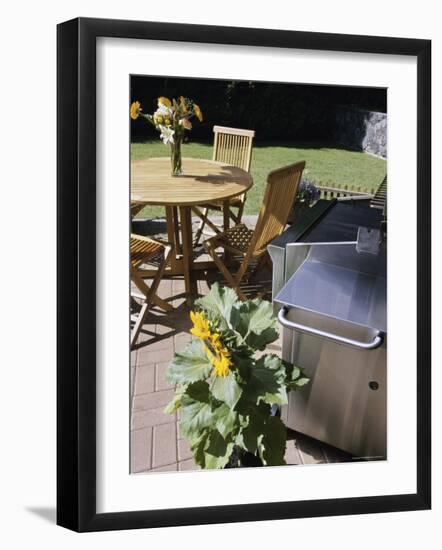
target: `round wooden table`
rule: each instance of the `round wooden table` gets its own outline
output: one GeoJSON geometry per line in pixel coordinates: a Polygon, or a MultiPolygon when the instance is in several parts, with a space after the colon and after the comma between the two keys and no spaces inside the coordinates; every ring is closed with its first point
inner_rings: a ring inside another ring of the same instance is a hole
{"type": "Polygon", "coordinates": [[[253,181],[249,173],[235,166],[210,160],[182,158],[183,175],[172,177],[171,172],[171,163],[169,158],[154,158],[131,162],[131,200],[148,205],[156,205],[165,206],[167,223],[168,239],[175,244],[175,254],[167,273],[173,276],[180,274],[184,275],[186,293],[189,301],[192,290],[192,272],[196,265],[200,268],[212,267],[212,262],[193,262],[191,207],[215,201],[224,203],[224,227],[228,228],[228,209],[229,199],[242,194],[252,187],[253,181]],[[179,225],[181,230],[181,243],[179,233],[179,225]],[[178,210],[180,221],[178,225],[178,210]]]}

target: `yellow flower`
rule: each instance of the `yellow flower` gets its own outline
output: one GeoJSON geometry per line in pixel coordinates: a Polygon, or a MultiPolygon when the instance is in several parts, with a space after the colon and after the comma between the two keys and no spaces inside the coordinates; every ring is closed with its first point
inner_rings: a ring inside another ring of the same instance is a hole
{"type": "Polygon", "coordinates": [[[203,312],[197,312],[191,311],[190,316],[194,326],[193,327],[190,332],[195,336],[203,340],[206,354],[214,368],[213,372],[215,376],[219,376],[224,377],[229,375],[232,363],[230,359],[230,352],[222,345],[220,333],[210,331],[210,324],[203,312]]]}
{"type": "Polygon", "coordinates": [[[218,377],[224,377],[229,375],[232,363],[230,359],[230,354],[228,350],[224,348],[219,340],[219,334],[214,334],[218,337],[216,346],[206,346],[205,348],[207,357],[211,362],[214,367],[214,375],[218,377]]]}
{"type": "Polygon", "coordinates": [[[158,106],[163,105],[169,108],[173,105],[172,104],[170,100],[166,97],[159,97],[158,100],[158,106]]]}
{"type": "Polygon", "coordinates": [[[195,102],[193,106],[194,112],[200,122],[204,121],[203,120],[203,116],[200,108],[195,102]]]}
{"type": "Polygon", "coordinates": [[[179,99],[180,104],[180,108],[183,114],[187,114],[187,106],[186,101],[184,97],[185,96],[180,96],[179,99]]]}
{"type": "Polygon", "coordinates": [[[154,123],[158,125],[162,125],[164,120],[163,117],[163,116],[155,114],[154,117],[154,123]]]}
{"type": "Polygon", "coordinates": [[[141,107],[140,102],[136,101],[132,103],[130,109],[130,115],[133,120],[136,120],[138,117],[141,110],[141,107]]]}
{"type": "Polygon", "coordinates": [[[195,336],[204,340],[209,339],[211,335],[209,324],[209,321],[205,318],[204,313],[191,311],[190,316],[194,326],[193,327],[190,332],[195,336]]]}
{"type": "Polygon", "coordinates": [[[170,126],[171,125],[171,121],[169,117],[165,117],[164,122],[166,126],[170,126]]]}

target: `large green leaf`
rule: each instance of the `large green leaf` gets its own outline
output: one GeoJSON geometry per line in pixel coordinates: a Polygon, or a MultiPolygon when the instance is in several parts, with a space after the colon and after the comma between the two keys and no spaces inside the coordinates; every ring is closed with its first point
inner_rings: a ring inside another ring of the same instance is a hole
{"type": "Polygon", "coordinates": [[[247,417],[248,419],[248,424],[242,429],[238,438],[237,439],[237,444],[244,448],[246,450],[254,454],[257,450],[258,446],[258,438],[262,435],[264,428],[265,421],[265,417],[259,414],[256,409],[253,414],[247,417]]]}
{"type": "Polygon", "coordinates": [[[277,321],[273,313],[273,309],[271,303],[265,300],[255,299],[257,300],[247,301],[237,305],[232,311],[232,326],[242,337],[245,343],[252,348],[256,350],[264,349],[266,345],[274,341],[278,338],[277,321]]]}
{"type": "Polygon", "coordinates": [[[297,387],[301,387],[309,383],[310,382],[310,378],[304,377],[300,377],[291,384],[293,384],[297,387]]]}
{"type": "Polygon", "coordinates": [[[210,404],[195,400],[184,394],[182,397],[182,401],[180,425],[181,431],[186,438],[195,437],[195,433],[201,432],[205,428],[211,427],[214,421],[214,419],[210,404]]]}
{"type": "Polygon", "coordinates": [[[279,370],[278,367],[282,362],[277,356],[267,355],[260,358],[255,364],[250,373],[250,377],[248,381],[244,386],[244,399],[257,404],[258,402],[263,401],[269,404],[287,404],[287,394],[285,386],[285,374],[283,370],[279,370]]]}
{"type": "Polygon", "coordinates": [[[181,402],[183,394],[185,393],[187,389],[187,385],[177,385],[177,386],[175,390],[175,394],[171,402],[165,407],[164,412],[167,414],[173,414],[180,408],[182,403],[181,402]]]}
{"type": "Polygon", "coordinates": [[[212,370],[212,365],[207,356],[204,349],[204,345],[201,340],[195,339],[188,344],[183,352],[175,354],[169,367],[166,373],[166,378],[169,383],[174,384],[186,384],[207,378],[212,370]]]}
{"type": "Polygon", "coordinates": [[[165,407],[164,412],[167,414],[174,414],[181,406],[182,394],[176,394],[173,398],[171,402],[165,407]]]}
{"type": "Polygon", "coordinates": [[[205,429],[202,433],[198,433],[198,435],[192,438],[188,438],[193,456],[196,463],[203,468],[205,467],[205,449],[207,441],[210,431],[205,429]]]}
{"type": "Polygon", "coordinates": [[[214,411],[216,427],[217,429],[224,438],[228,437],[232,432],[237,429],[238,425],[238,414],[234,411],[226,404],[223,404],[214,411]]]}
{"type": "Polygon", "coordinates": [[[295,390],[299,387],[306,385],[310,380],[304,373],[303,369],[293,364],[287,363],[286,361],[282,361],[283,366],[286,372],[286,384],[288,390],[295,390]]]}
{"type": "Polygon", "coordinates": [[[214,469],[223,468],[227,463],[233,448],[233,442],[227,443],[218,430],[210,430],[208,438],[208,444],[206,445],[205,460],[205,469],[214,469]]]}
{"type": "Polygon", "coordinates": [[[225,326],[230,327],[230,318],[233,305],[238,302],[238,298],[234,290],[226,286],[220,287],[218,283],[214,283],[211,288],[209,293],[202,298],[198,299],[195,303],[198,307],[202,308],[211,320],[217,320],[221,326],[225,326]]]}
{"type": "Polygon", "coordinates": [[[280,418],[276,417],[268,417],[264,425],[263,435],[259,442],[258,451],[261,459],[266,466],[285,465],[284,455],[285,455],[287,432],[286,428],[280,418]]]}
{"type": "Polygon", "coordinates": [[[231,371],[228,376],[222,377],[214,377],[211,387],[212,394],[216,399],[225,403],[230,407],[233,408],[236,404],[241,396],[242,390],[240,386],[237,382],[233,373],[231,371]]]}
{"type": "Polygon", "coordinates": [[[191,384],[189,384],[186,390],[186,393],[191,399],[205,403],[209,403],[210,399],[209,384],[205,381],[200,380],[191,384]]]}

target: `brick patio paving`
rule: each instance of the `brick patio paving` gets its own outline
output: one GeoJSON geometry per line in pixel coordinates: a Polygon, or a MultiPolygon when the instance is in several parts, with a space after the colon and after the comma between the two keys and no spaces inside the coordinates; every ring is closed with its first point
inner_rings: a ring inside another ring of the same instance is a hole
{"type": "MultiPolygon", "coordinates": [[[[131,473],[138,473],[160,471],[194,470],[200,468],[194,463],[188,443],[181,436],[178,423],[179,419],[178,414],[172,415],[164,413],[164,409],[173,397],[174,388],[165,381],[165,373],[168,365],[175,352],[180,352],[190,340],[190,329],[189,308],[185,305],[183,279],[163,279],[160,285],[158,294],[165,299],[172,299],[173,311],[167,314],[158,309],[151,310],[147,317],[135,349],[131,353],[131,473]]],[[[349,455],[298,433],[289,431],[285,458],[289,465],[313,464],[351,460],[349,455]]],[[[203,278],[197,282],[198,294],[203,295],[209,291],[209,284],[202,273],[203,278]]],[[[282,351],[278,341],[268,347],[267,351],[278,354],[282,351]]],[[[216,277],[216,273],[210,273],[211,281],[216,277]]]]}

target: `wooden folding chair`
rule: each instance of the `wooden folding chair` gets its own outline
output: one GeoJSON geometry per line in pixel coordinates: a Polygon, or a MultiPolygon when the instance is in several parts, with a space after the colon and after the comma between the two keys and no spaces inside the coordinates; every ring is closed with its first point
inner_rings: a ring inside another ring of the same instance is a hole
{"type": "Polygon", "coordinates": [[[244,300],[245,296],[239,286],[251,263],[255,263],[255,271],[266,262],[271,263],[270,257],[267,252],[267,244],[282,233],[287,223],[288,217],[293,207],[299,183],[306,163],[303,161],[274,171],[268,175],[265,193],[256,226],[254,231],[250,230],[245,224],[241,223],[205,241],[203,245],[207,253],[211,256],[227,282],[237,293],[240,299],[244,300]],[[236,273],[232,273],[217,251],[220,246],[226,251],[242,258],[240,265],[236,273]]]}
{"type": "Polygon", "coordinates": [[[168,244],[161,243],[150,238],[138,235],[132,234],[130,243],[131,261],[131,280],[139,291],[139,293],[131,292],[131,297],[141,299],[141,309],[137,315],[131,315],[131,319],[134,323],[131,333],[131,349],[135,344],[149,309],[152,305],[156,305],[167,311],[173,310],[172,305],[160,298],[156,293],[162,277],[171,257],[173,250],[173,246],[168,244]],[[150,286],[147,285],[142,275],[141,266],[145,264],[153,264],[158,266],[156,273],[150,286]]]}
{"type": "MultiPolygon", "coordinates": [[[[213,160],[236,166],[248,172],[250,171],[253,139],[256,132],[251,130],[247,130],[217,126],[213,126],[214,133],[213,160]]],[[[210,210],[223,211],[223,203],[213,202],[191,208],[195,214],[201,218],[201,221],[195,235],[194,246],[198,244],[206,224],[217,234],[223,232],[220,228],[210,220],[209,215],[210,210]]],[[[246,192],[240,196],[230,199],[229,204],[229,210],[227,219],[232,219],[235,224],[240,223],[244,209],[246,198],[246,192]],[[237,209],[236,213],[233,209],[237,209]]]]}
{"type": "Polygon", "coordinates": [[[135,201],[131,201],[131,209],[130,213],[131,215],[131,219],[132,219],[143,209],[145,205],[143,202],[135,201]]]}

